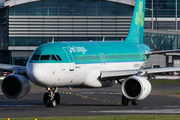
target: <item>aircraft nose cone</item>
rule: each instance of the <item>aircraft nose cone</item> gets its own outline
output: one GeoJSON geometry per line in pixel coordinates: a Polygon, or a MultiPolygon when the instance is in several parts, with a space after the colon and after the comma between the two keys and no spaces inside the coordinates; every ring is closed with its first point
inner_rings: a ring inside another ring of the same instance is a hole
{"type": "Polygon", "coordinates": [[[39,65],[35,65],[33,68],[33,74],[35,79],[37,80],[41,80],[46,78],[47,72],[47,68],[43,65],[37,64],[39,65]]]}
{"type": "Polygon", "coordinates": [[[42,86],[43,85],[43,81],[47,80],[46,79],[48,70],[47,70],[46,66],[45,66],[41,64],[33,64],[29,66],[28,74],[29,73],[28,75],[31,81],[36,84],[42,86]]]}

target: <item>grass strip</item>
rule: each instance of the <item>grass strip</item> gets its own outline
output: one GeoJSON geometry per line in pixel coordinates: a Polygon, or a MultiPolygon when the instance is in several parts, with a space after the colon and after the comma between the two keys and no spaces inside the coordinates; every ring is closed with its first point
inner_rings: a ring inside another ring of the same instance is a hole
{"type": "Polygon", "coordinates": [[[168,94],[176,94],[180,95],[180,91],[175,91],[171,92],[168,92],[168,94]]]}
{"type": "MultiPolygon", "coordinates": [[[[10,120],[178,120],[180,119],[180,115],[177,115],[172,114],[168,115],[143,115],[137,116],[139,115],[131,116],[101,116],[85,117],[48,117],[38,118],[36,119],[35,117],[27,118],[10,118],[10,120]]],[[[1,120],[7,120],[7,118],[5,119],[0,119],[1,120]]]]}
{"type": "Polygon", "coordinates": [[[180,84],[180,80],[151,80],[151,84],[158,84],[156,85],[161,84],[180,84]]]}

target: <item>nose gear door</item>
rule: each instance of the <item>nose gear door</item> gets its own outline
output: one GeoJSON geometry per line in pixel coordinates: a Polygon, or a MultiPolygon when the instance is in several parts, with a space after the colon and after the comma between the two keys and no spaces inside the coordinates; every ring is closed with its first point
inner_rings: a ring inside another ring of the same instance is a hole
{"type": "Polygon", "coordinates": [[[74,65],[75,67],[74,59],[72,53],[73,52],[66,47],[63,47],[63,48],[65,52],[68,57],[69,61],[69,71],[74,71],[74,65]]]}

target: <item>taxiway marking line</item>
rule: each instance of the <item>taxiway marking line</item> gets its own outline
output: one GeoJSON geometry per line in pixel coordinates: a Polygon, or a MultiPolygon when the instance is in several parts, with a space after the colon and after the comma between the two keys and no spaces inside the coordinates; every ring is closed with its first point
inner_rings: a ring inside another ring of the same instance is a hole
{"type": "MultiPolygon", "coordinates": [[[[120,105],[122,103],[120,102],[114,102],[107,100],[101,100],[96,97],[94,98],[88,97],[87,95],[75,94],[71,92],[63,91],[59,91],[59,93],[66,94],[73,95],[81,97],[81,99],[90,99],[96,101],[108,103],[111,103],[120,105]]],[[[113,94],[110,92],[102,92],[103,94],[108,93],[109,94],[113,94]]],[[[100,92],[89,92],[91,94],[94,93],[102,93],[100,92]]],[[[119,94],[123,94],[121,93],[116,93],[119,94]]],[[[88,92],[84,92],[84,93],[88,93],[88,92]]]]}

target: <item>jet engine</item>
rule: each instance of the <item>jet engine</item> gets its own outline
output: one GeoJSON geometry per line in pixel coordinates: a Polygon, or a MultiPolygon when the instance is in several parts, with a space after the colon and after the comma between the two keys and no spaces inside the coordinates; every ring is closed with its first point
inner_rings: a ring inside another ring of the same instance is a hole
{"type": "Polygon", "coordinates": [[[149,81],[144,77],[135,76],[131,76],[131,77],[126,78],[123,83],[122,86],[122,91],[125,96],[126,97],[131,100],[140,100],[144,99],[150,94],[151,90],[151,85],[149,81]]]}
{"type": "Polygon", "coordinates": [[[29,81],[25,76],[16,74],[12,74],[14,75],[10,75],[6,77],[5,77],[1,84],[1,87],[2,91],[6,97],[14,99],[15,98],[21,98],[27,94],[30,90],[31,86],[29,81]]]}

